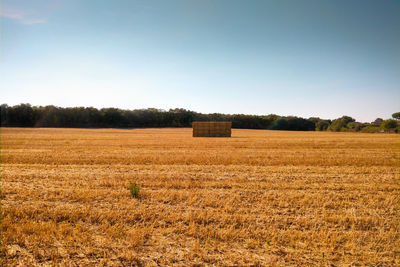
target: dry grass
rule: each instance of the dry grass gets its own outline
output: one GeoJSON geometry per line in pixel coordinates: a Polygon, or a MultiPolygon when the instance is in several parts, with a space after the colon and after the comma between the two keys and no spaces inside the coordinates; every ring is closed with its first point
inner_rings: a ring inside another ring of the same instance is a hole
{"type": "Polygon", "coordinates": [[[233,130],[232,138],[192,138],[191,129],[93,130],[85,129],[20,129],[2,128],[1,133],[1,184],[2,226],[1,249],[3,265],[104,265],[108,266],[135,265],[261,265],[283,266],[294,265],[375,265],[396,266],[400,265],[399,244],[399,134],[378,134],[233,130]],[[140,198],[131,197],[128,186],[132,180],[141,184],[140,198]]]}

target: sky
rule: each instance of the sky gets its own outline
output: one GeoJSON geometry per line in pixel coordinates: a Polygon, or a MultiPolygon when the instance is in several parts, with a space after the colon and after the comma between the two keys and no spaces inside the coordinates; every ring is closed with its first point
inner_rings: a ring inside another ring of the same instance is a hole
{"type": "Polygon", "coordinates": [[[318,117],[332,120],[346,114],[364,122],[370,122],[379,117],[386,119],[400,110],[400,1],[338,0],[263,0],[259,1],[219,0],[141,1],[125,0],[0,0],[0,102],[12,105],[23,103],[69,107],[81,106],[114,107],[125,109],[156,108],[161,109],[182,108],[205,113],[253,114],[262,115],[271,113],[285,116],[318,117]]]}

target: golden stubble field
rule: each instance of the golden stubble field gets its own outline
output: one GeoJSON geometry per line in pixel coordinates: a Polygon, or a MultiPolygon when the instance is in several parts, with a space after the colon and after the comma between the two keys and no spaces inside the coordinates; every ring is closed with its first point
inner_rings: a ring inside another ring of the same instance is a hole
{"type": "Polygon", "coordinates": [[[127,130],[105,129],[37,129],[1,128],[1,214],[2,218],[1,255],[2,265],[41,266],[49,265],[74,266],[128,266],[133,265],[156,266],[228,265],[289,266],[344,266],[349,265],[398,266],[400,262],[399,134],[381,134],[233,130],[232,138],[191,138],[191,129],[143,129],[127,130]],[[141,184],[140,199],[131,198],[128,188],[131,180],[141,184]]]}

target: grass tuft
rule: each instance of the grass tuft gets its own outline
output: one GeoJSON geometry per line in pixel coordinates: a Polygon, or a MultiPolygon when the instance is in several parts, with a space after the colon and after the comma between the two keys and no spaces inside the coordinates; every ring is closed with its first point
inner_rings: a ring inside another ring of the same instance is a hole
{"type": "Polygon", "coordinates": [[[130,193],[132,197],[137,198],[139,197],[140,187],[140,185],[135,182],[131,182],[129,187],[130,193]]]}

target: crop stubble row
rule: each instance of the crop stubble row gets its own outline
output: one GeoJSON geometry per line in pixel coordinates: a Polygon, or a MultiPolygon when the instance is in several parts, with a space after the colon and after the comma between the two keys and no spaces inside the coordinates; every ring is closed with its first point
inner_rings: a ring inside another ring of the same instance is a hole
{"type": "Polygon", "coordinates": [[[399,135],[345,133],[289,132],[246,130],[234,130],[231,139],[192,138],[190,129],[95,130],[81,129],[23,129],[1,128],[2,182],[2,252],[8,264],[20,263],[36,265],[62,263],[119,265],[123,264],[170,265],[184,265],[200,263],[230,265],[249,265],[258,263],[263,265],[346,264],[399,264],[399,177],[398,173],[399,153],[399,135]],[[133,179],[141,184],[141,199],[132,199],[129,194],[128,185],[133,179]]]}

